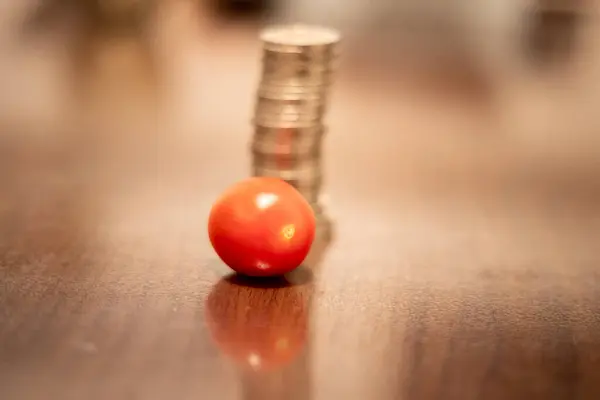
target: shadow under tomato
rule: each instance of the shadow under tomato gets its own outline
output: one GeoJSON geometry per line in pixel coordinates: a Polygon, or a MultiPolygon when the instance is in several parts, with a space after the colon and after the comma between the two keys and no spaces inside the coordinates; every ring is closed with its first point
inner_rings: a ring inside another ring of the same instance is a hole
{"type": "Polygon", "coordinates": [[[295,270],[283,276],[267,277],[254,277],[233,273],[223,278],[232,284],[254,288],[262,288],[266,289],[283,288],[293,286],[310,284],[313,280],[313,272],[303,264],[295,270]]]}

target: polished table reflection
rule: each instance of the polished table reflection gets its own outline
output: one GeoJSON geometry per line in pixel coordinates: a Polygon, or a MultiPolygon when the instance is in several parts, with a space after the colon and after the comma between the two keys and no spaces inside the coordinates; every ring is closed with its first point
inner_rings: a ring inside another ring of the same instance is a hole
{"type": "Polygon", "coordinates": [[[513,71],[495,80],[459,60],[432,67],[369,45],[349,38],[331,106],[325,153],[329,224],[323,224],[306,264],[285,278],[259,281],[233,276],[210,249],[206,229],[209,208],[222,190],[250,173],[250,119],[259,64],[256,23],[218,23],[184,1],[166,2],[151,30],[142,34],[91,29],[84,35],[72,35],[74,27],[3,37],[0,164],[0,399],[345,399],[597,399],[600,395],[600,307],[598,235],[600,224],[596,103],[600,96],[597,48],[574,61],[528,74],[513,71]]]}

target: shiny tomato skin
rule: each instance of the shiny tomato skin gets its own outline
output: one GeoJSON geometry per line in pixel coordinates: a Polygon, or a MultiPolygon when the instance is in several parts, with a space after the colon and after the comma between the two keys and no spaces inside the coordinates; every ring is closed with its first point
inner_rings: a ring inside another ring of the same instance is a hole
{"type": "Polygon", "coordinates": [[[276,276],[285,274],[297,268],[305,259],[310,249],[315,236],[316,223],[314,214],[311,207],[301,194],[291,185],[280,179],[268,177],[253,177],[240,182],[225,191],[213,206],[210,212],[208,226],[209,239],[218,256],[231,268],[242,275],[253,276],[276,276]]]}

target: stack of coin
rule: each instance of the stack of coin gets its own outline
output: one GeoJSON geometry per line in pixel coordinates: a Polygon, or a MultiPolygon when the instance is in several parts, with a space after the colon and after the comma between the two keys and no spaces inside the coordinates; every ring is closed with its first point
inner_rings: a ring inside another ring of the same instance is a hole
{"type": "Polygon", "coordinates": [[[325,28],[299,25],[266,28],[261,35],[263,46],[262,75],[258,90],[253,123],[255,130],[252,141],[253,171],[254,176],[273,176],[284,180],[296,187],[310,203],[318,216],[324,212],[320,200],[323,180],[322,161],[322,145],[326,128],[323,120],[326,110],[329,89],[332,82],[340,35],[337,31],[325,28]]]}

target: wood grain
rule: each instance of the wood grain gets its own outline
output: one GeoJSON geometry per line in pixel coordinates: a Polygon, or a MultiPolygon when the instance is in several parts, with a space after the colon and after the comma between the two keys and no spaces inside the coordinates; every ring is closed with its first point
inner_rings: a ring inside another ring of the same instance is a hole
{"type": "MultiPolygon", "coordinates": [[[[543,125],[521,125],[503,110],[491,85],[474,100],[468,88],[419,91],[401,65],[369,81],[356,79],[364,67],[377,75],[378,65],[342,66],[329,118],[331,132],[327,139],[326,171],[331,233],[323,230],[305,266],[281,281],[248,281],[232,276],[210,248],[205,226],[210,205],[223,189],[249,173],[249,119],[258,64],[255,26],[198,26],[182,4],[163,11],[151,52],[133,38],[95,38],[84,53],[101,55],[76,74],[38,76],[58,84],[39,88],[38,98],[52,98],[54,87],[73,87],[71,101],[52,106],[55,124],[44,124],[44,101],[31,105],[27,115],[3,112],[0,173],[0,399],[296,399],[300,400],[361,399],[570,399],[600,398],[600,308],[598,235],[600,219],[597,155],[582,135],[576,147],[572,130],[554,138],[563,145],[546,148],[533,131],[543,125]]],[[[76,58],[51,50],[37,63],[56,63],[68,70],[76,58]]],[[[533,83],[514,92],[515,96],[561,97],[533,83]]],[[[583,85],[569,88],[574,98],[593,98],[593,87],[583,85]]],[[[577,123],[582,130],[595,128],[592,116],[577,123]]],[[[53,37],[48,49],[60,48],[60,37],[53,37]]],[[[24,71],[3,78],[26,80],[24,71]]],[[[555,127],[568,117],[556,112],[555,127]]]]}

